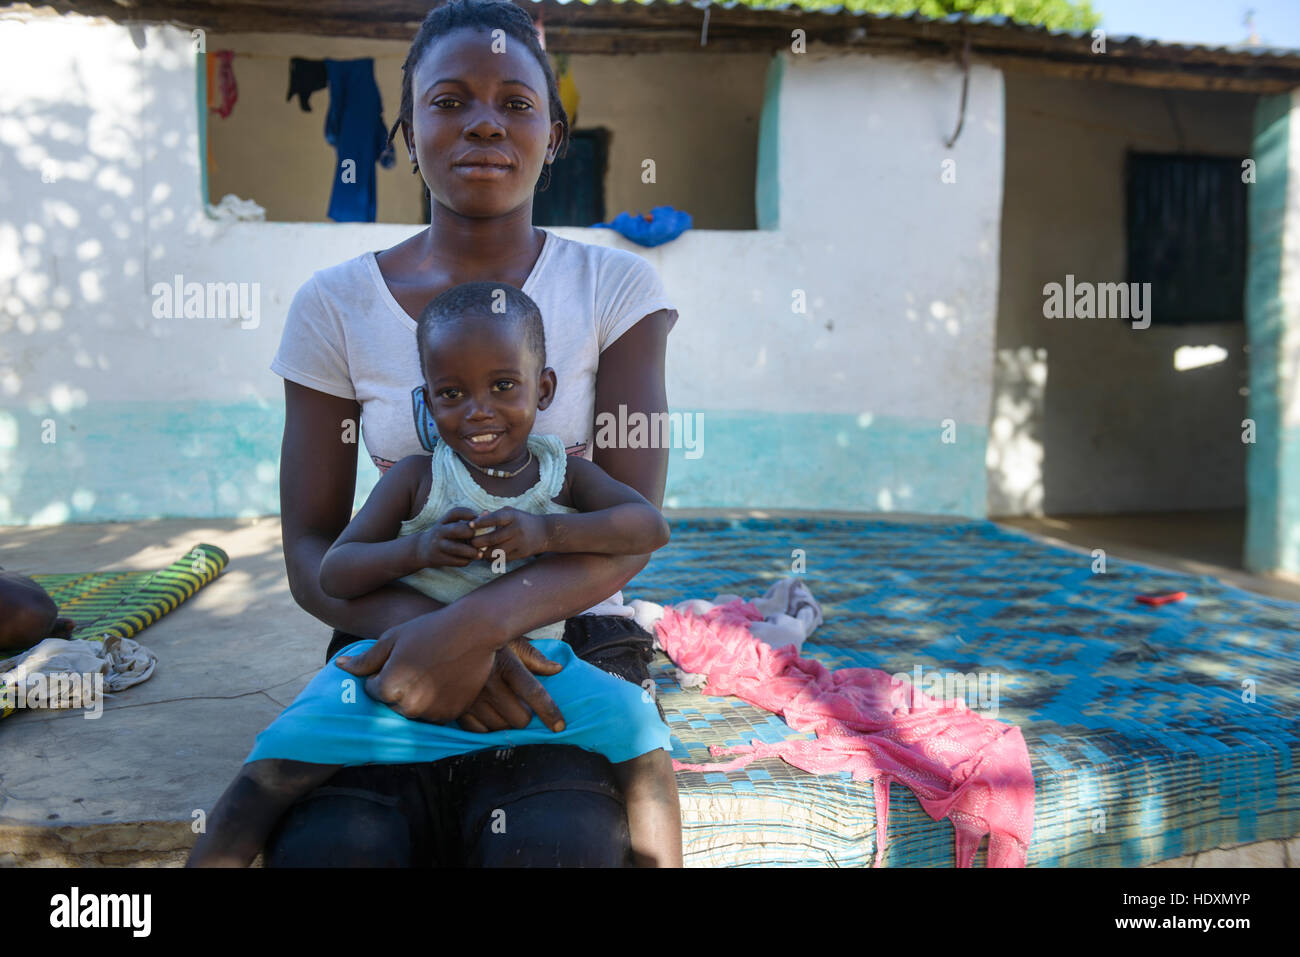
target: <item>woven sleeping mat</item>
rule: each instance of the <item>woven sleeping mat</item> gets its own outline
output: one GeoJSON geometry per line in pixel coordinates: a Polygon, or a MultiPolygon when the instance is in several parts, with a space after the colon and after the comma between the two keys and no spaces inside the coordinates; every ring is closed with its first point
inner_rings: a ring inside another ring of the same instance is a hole
{"type": "MultiPolygon", "coordinates": [[[[673,519],[672,540],[624,591],[626,601],[638,598],[665,604],[728,593],[755,598],[803,557],[803,577],[826,617],[801,652],[830,668],[869,667],[931,683],[1024,732],[1036,781],[1035,831],[1028,866],[1138,866],[1223,845],[1291,837],[1300,831],[1300,605],[1242,591],[1215,580],[1108,559],[1104,572],[1094,572],[1093,556],[1052,546],[984,520],[905,523],[861,519],[673,519]],[[1182,590],[1188,598],[1159,607],[1137,603],[1134,596],[1182,590]]],[[[809,865],[870,866],[876,852],[873,788],[843,775],[812,775],[769,757],[732,772],[679,772],[686,864],[693,866],[809,865]]],[[[665,655],[651,666],[673,737],[673,757],[694,763],[715,762],[707,747],[813,736],[790,730],[780,718],[739,701],[680,689],[665,655]]],[[[893,784],[885,866],[954,866],[952,824],[930,819],[907,788],[893,784]]],[[[987,837],[974,863],[984,867],[987,837]]]]}
{"type": "Polygon", "coordinates": [[[74,619],[76,626],[71,636],[75,639],[100,640],[110,637],[132,637],[177,607],[204,586],[219,576],[229,562],[228,554],[217,546],[200,543],[167,566],[159,569],[53,574],[33,574],[29,576],[46,590],[59,607],[59,616],[74,619]]]}

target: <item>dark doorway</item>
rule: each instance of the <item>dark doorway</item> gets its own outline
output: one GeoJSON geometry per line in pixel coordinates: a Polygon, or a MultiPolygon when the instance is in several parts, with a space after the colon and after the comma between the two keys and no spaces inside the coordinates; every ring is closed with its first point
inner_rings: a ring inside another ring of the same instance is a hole
{"type": "Polygon", "coordinates": [[[540,226],[564,226],[587,227],[605,220],[604,182],[607,166],[609,130],[598,129],[572,131],[566,155],[552,163],[549,186],[534,195],[534,224],[540,226]]]}

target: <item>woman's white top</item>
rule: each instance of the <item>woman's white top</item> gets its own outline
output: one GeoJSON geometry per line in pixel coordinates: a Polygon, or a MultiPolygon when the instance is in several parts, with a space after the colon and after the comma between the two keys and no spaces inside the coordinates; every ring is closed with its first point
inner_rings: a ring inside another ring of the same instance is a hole
{"type": "MultiPolygon", "coordinates": [[[[419,400],[421,376],[415,339],[416,321],[396,302],[384,281],[374,253],[370,252],[314,273],[292,299],[279,348],[269,368],[286,379],[321,392],[358,401],[362,407],[361,435],[372,461],[381,472],[408,454],[431,453],[437,445],[437,430],[419,400]]],[[[568,454],[594,458],[595,379],[601,352],[648,314],[671,309],[670,331],[678,317],[655,267],[632,251],[578,242],[545,230],[544,248],[522,289],[539,307],[545,328],[547,364],[556,371],[557,387],[553,403],[537,414],[532,433],[559,435],[568,454]]],[[[584,613],[628,615],[620,592],[584,613]]]]}

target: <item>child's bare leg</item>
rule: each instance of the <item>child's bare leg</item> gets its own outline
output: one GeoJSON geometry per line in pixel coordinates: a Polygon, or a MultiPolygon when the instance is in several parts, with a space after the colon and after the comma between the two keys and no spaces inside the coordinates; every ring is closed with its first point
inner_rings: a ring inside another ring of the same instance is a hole
{"type": "Polygon", "coordinates": [[[277,822],[294,801],[329,779],[341,766],[277,759],[264,759],[245,764],[235,779],[222,795],[207,818],[205,829],[196,842],[187,861],[186,867],[249,867],[263,848],[277,822]]]}
{"type": "Polygon", "coordinates": [[[631,841],[633,864],[639,867],[683,867],[680,809],[675,775],[669,753],[663,750],[655,750],[632,760],[612,765],[626,800],[631,841]]]}

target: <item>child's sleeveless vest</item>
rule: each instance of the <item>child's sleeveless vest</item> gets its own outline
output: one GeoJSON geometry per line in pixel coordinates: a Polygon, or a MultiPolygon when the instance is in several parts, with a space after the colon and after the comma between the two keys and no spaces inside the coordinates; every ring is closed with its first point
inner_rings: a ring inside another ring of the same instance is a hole
{"type": "MultiPolygon", "coordinates": [[[[479,513],[509,506],[533,514],[573,514],[577,509],[560,505],[552,501],[563,486],[568,462],[562,439],[555,435],[530,435],[526,443],[540,464],[539,482],[518,496],[502,497],[489,494],[476,483],[465,465],[446,442],[438,441],[431,462],[432,482],[427,503],[417,516],[402,523],[399,537],[418,533],[436,524],[445,513],[455,507],[468,507],[479,513]]],[[[449,603],[497,577],[535,560],[531,557],[508,561],[497,572],[490,554],[463,567],[449,566],[424,568],[400,580],[438,600],[449,603]]],[[[565,622],[559,621],[527,632],[529,638],[562,638],[565,622]]]]}

